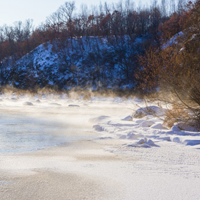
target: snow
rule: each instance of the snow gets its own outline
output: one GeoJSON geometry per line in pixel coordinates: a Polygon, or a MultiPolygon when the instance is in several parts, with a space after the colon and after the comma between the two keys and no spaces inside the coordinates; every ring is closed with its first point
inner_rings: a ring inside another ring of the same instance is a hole
{"type": "Polygon", "coordinates": [[[103,131],[108,133],[110,137],[115,138],[126,140],[128,145],[132,139],[137,140],[137,141],[133,146],[137,146],[146,147],[158,145],[162,141],[170,141],[184,145],[189,146],[195,146],[199,147],[200,143],[200,132],[194,132],[195,127],[189,127],[184,124],[180,123],[175,123],[173,127],[169,129],[163,125],[162,117],[164,118],[164,109],[156,106],[151,106],[147,107],[142,107],[138,109],[133,113],[133,118],[132,116],[128,116],[122,119],[123,120],[118,120],[110,118],[107,122],[100,123],[93,127],[98,131],[103,131]],[[155,145],[149,145],[148,139],[151,139],[150,143],[155,145]],[[144,139],[143,145],[139,145],[144,139]],[[134,130],[134,133],[129,133],[134,130]]]}
{"type": "Polygon", "coordinates": [[[153,141],[149,139],[148,141],[147,138],[143,138],[145,139],[141,139],[137,142],[136,143],[127,145],[129,147],[137,147],[150,148],[152,146],[156,146],[153,141]]]}
{"type": "Polygon", "coordinates": [[[33,106],[33,103],[31,102],[25,102],[24,105],[33,106]]]}
{"type": "Polygon", "coordinates": [[[110,39],[98,37],[86,37],[69,39],[62,43],[62,45],[58,45],[58,41],[54,41],[39,45],[39,46],[29,53],[25,55],[16,61],[11,61],[14,58],[3,61],[3,66],[0,70],[3,74],[1,82],[16,86],[19,88],[32,88],[36,85],[42,87],[47,86],[57,86],[60,88],[65,88],[69,89],[72,87],[91,87],[95,90],[102,88],[112,88],[131,89],[136,86],[132,78],[127,81],[127,69],[129,74],[133,74],[133,70],[135,67],[135,60],[128,64],[132,66],[132,67],[127,68],[126,60],[132,59],[134,55],[135,57],[144,49],[142,44],[146,41],[146,37],[137,38],[133,42],[129,36],[124,36],[124,38],[119,38],[111,37],[110,39]],[[124,59],[120,59],[122,55],[124,59]],[[17,74],[17,76],[13,76],[13,74],[17,74]]]}
{"type": "Polygon", "coordinates": [[[161,108],[160,108],[157,106],[147,106],[145,107],[144,107],[137,109],[133,115],[135,118],[141,118],[148,115],[158,115],[156,116],[164,115],[165,111],[165,109],[161,108]]]}
{"type": "Polygon", "coordinates": [[[71,104],[67,106],[71,107],[81,107],[79,105],[71,104]]]}
{"type": "Polygon", "coordinates": [[[183,37],[184,35],[184,34],[181,30],[180,32],[176,34],[168,40],[166,44],[163,45],[163,49],[165,49],[173,45],[173,44],[177,44],[178,43],[178,39],[179,37],[183,37]]]}
{"type": "MultiPolygon", "coordinates": [[[[156,103],[153,103],[147,108],[142,100],[132,98],[124,100],[122,98],[106,97],[92,97],[87,100],[83,100],[81,96],[75,99],[66,94],[31,95],[1,94],[0,109],[1,126],[0,137],[0,145],[5,148],[9,144],[10,151],[5,152],[0,147],[0,172],[8,174],[15,174],[15,176],[31,176],[44,171],[68,174],[74,174],[80,178],[83,176],[99,183],[103,197],[90,196],[90,187],[87,188],[87,199],[97,199],[152,200],[156,199],[169,200],[173,199],[176,200],[200,199],[199,189],[200,185],[200,132],[182,124],[175,124],[170,130],[162,124],[166,108],[159,107],[156,103]],[[10,138],[2,140],[5,130],[10,138]],[[17,147],[21,148],[23,142],[24,147],[19,152],[14,144],[18,143],[17,147]],[[35,148],[26,148],[30,145],[35,148]],[[43,145],[44,141],[48,142],[43,145]],[[18,134],[14,134],[15,130],[18,134]]],[[[11,181],[7,176],[4,181],[11,181]]],[[[13,187],[11,184],[6,187],[13,187]]]]}
{"type": "Polygon", "coordinates": [[[130,116],[128,116],[121,120],[128,121],[132,121],[133,117],[132,119],[132,116],[128,115],[130,116]]]}

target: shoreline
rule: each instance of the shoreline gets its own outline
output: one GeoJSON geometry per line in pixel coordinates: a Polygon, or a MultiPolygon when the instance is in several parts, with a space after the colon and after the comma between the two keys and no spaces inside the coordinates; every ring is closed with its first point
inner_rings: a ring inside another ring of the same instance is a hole
{"type": "MultiPolygon", "coordinates": [[[[10,105],[8,100],[3,100],[0,106],[0,114],[2,126],[10,127],[14,123],[13,129],[17,127],[20,134],[26,134],[32,128],[42,134],[46,129],[47,133],[56,134],[60,134],[66,137],[74,137],[74,140],[61,146],[52,146],[38,151],[21,153],[0,154],[0,199],[5,200],[28,200],[26,199],[36,200],[40,199],[45,200],[83,200],[102,200],[147,200],[161,199],[164,200],[178,200],[199,199],[200,175],[200,156],[198,146],[188,146],[169,139],[172,138],[198,139],[198,135],[177,135],[183,132],[171,132],[162,127],[159,120],[154,117],[150,116],[141,119],[123,120],[132,113],[131,107],[138,103],[130,101],[101,100],[90,102],[71,100],[65,99],[59,100],[49,99],[43,100],[38,104],[32,99],[33,106],[23,105],[23,101],[31,101],[28,99],[20,99],[10,105]],[[55,101],[61,105],[50,104],[55,101]],[[72,104],[78,106],[68,107],[72,104]]],[[[7,129],[1,129],[0,131],[4,131],[7,129]]]]}

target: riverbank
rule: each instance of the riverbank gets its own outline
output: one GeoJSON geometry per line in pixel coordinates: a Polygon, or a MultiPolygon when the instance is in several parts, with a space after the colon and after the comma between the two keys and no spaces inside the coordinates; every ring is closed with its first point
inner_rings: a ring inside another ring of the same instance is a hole
{"type": "Polygon", "coordinates": [[[139,119],[131,117],[134,111],[138,109],[138,105],[144,106],[143,102],[136,99],[131,99],[125,100],[121,98],[95,98],[88,100],[76,100],[65,98],[50,98],[26,97],[20,98],[4,96],[0,104],[1,118],[5,115],[8,119],[12,119],[12,123],[6,120],[7,125],[12,124],[14,130],[19,131],[22,135],[34,125],[34,131],[43,133],[46,129],[51,135],[62,135],[65,140],[60,144],[46,146],[33,151],[2,153],[0,155],[0,199],[6,200],[15,199],[26,200],[24,199],[64,200],[69,199],[124,200],[142,200],[165,199],[163,200],[195,199],[199,199],[200,173],[200,158],[198,144],[194,145],[189,145],[184,143],[185,140],[198,141],[199,133],[195,133],[187,131],[170,130],[161,126],[162,120],[150,115],[139,119]],[[19,130],[20,126],[24,128],[19,130]]]}

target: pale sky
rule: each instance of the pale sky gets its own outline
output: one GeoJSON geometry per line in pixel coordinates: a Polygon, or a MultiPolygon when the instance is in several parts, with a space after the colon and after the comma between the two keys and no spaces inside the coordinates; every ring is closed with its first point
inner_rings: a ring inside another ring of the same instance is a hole
{"type": "MultiPolygon", "coordinates": [[[[62,5],[68,0],[0,0],[0,26],[5,25],[3,24],[12,25],[14,22],[19,21],[24,21],[27,19],[33,19],[34,21],[34,25],[38,25],[43,22],[45,22],[46,18],[47,17],[54,12],[62,5]]],[[[87,4],[89,8],[92,5],[99,5],[100,0],[75,0],[75,3],[77,10],[79,9],[81,4],[87,4]]],[[[107,4],[114,3],[116,3],[120,1],[118,0],[106,0],[107,4]]],[[[102,3],[106,1],[102,0],[101,0],[102,3]]]]}

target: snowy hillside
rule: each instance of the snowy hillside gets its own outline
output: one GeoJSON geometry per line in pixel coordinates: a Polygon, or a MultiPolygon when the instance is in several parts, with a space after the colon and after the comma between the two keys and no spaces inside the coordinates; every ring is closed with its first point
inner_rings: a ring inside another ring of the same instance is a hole
{"type": "Polygon", "coordinates": [[[28,54],[15,61],[10,58],[1,62],[1,84],[8,84],[16,86],[20,88],[28,88],[38,86],[42,87],[50,85],[57,86],[60,88],[69,88],[73,86],[82,86],[80,87],[89,86],[94,88],[103,87],[125,87],[123,86],[133,87],[134,83],[133,73],[135,68],[137,67],[137,57],[143,50],[143,44],[145,40],[144,38],[138,38],[133,40],[127,36],[122,38],[118,37],[103,38],[97,37],[88,37],[69,39],[65,41],[56,40],[51,43],[42,44],[28,54]]]}

